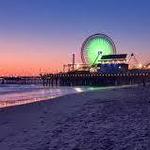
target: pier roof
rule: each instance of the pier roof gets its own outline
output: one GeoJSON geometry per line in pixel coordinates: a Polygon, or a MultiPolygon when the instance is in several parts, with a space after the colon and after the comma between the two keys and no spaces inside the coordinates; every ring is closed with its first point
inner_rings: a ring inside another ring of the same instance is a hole
{"type": "Polygon", "coordinates": [[[108,59],[106,60],[111,59],[126,59],[127,55],[128,54],[115,54],[113,55],[103,55],[101,58],[101,60],[105,60],[108,59]]]}

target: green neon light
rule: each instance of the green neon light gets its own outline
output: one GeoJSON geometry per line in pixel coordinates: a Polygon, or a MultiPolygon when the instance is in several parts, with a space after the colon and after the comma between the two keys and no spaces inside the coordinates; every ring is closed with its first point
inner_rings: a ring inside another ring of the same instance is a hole
{"type": "Polygon", "coordinates": [[[99,52],[102,53],[99,57],[95,63],[96,65],[98,62],[98,60],[100,60],[102,55],[109,55],[114,53],[112,44],[106,39],[105,38],[97,37],[88,41],[86,46],[87,56],[88,62],[89,64],[93,64],[96,59],[96,56],[97,58],[99,52]]]}

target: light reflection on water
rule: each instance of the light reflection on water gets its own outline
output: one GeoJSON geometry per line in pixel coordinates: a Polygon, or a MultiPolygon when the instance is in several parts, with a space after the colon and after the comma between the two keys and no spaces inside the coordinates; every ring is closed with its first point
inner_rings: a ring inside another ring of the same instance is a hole
{"type": "Polygon", "coordinates": [[[0,86],[0,108],[12,106],[16,105],[20,105],[24,104],[31,103],[44,100],[51,99],[65,95],[71,94],[84,92],[87,91],[93,91],[103,89],[110,89],[114,88],[129,87],[125,85],[124,86],[112,87],[46,87],[34,85],[3,85],[5,86],[0,86]]]}
{"type": "Polygon", "coordinates": [[[24,104],[31,103],[38,101],[40,101],[54,98],[59,97],[65,95],[76,93],[84,92],[85,91],[90,90],[90,88],[84,87],[46,87],[31,85],[30,86],[28,85],[25,86],[21,85],[8,85],[6,86],[0,87],[0,108],[5,107],[11,106],[24,104]]]}

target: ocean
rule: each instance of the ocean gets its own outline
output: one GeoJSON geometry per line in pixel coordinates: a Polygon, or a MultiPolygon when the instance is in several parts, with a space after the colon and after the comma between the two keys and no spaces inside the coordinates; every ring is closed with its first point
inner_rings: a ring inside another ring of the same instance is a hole
{"type": "Polygon", "coordinates": [[[87,87],[83,86],[79,87],[66,87],[64,86],[44,87],[41,85],[32,85],[8,84],[2,85],[1,83],[0,88],[0,108],[8,107],[18,105],[26,104],[50,99],[54,99],[54,98],[66,95],[78,93],[89,91],[93,91],[103,89],[116,88],[127,87],[131,85],[127,85],[108,87],[87,87]]]}
{"type": "Polygon", "coordinates": [[[1,85],[0,88],[0,108],[12,106],[17,105],[25,104],[34,102],[39,101],[50,99],[51,99],[62,96],[70,94],[82,92],[90,90],[92,90],[92,86],[91,88],[89,87],[44,87],[41,85],[18,85],[14,84],[10,85],[9,84],[7,85],[1,85]]]}

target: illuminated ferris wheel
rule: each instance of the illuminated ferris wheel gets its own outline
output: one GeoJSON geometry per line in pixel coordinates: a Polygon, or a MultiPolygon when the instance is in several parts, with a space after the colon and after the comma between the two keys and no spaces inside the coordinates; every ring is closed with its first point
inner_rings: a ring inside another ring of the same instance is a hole
{"type": "Polygon", "coordinates": [[[114,43],[110,37],[104,34],[96,34],[92,35],[86,39],[82,45],[81,50],[81,57],[82,61],[84,64],[93,65],[98,64],[98,63],[103,55],[111,55],[116,54],[116,48],[114,43]]]}

